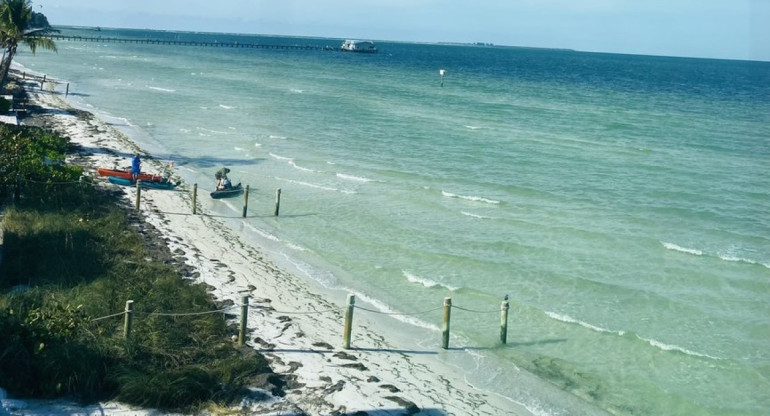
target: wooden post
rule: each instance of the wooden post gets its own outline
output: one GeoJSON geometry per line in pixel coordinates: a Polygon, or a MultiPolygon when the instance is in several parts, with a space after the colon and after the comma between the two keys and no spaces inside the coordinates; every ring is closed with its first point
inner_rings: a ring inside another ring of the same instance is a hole
{"type": "Polygon", "coordinates": [[[133,304],[133,300],[126,301],[124,319],[124,339],[128,339],[130,335],[132,324],[133,304]]]}
{"type": "Polygon", "coordinates": [[[197,214],[197,192],[198,186],[196,182],[193,187],[192,206],[192,212],[194,215],[197,214]]]}
{"type": "Polygon", "coordinates": [[[352,322],[355,305],[355,295],[349,293],[347,297],[347,302],[348,306],[345,315],[344,327],[343,342],[343,349],[350,349],[352,326],[352,322]]]}
{"type": "Polygon", "coordinates": [[[243,346],[245,342],[246,333],[247,329],[247,318],[249,301],[249,297],[245,294],[242,298],[241,312],[240,329],[239,333],[238,342],[239,346],[243,346]]]}
{"type": "Polygon", "coordinates": [[[44,88],[44,84],[46,80],[46,75],[44,75],[41,81],[41,84],[40,89],[42,90],[44,88]]]}
{"type": "Polygon", "coordinates": [[[448,349],[449,344],[450,328],[451,307],[452,303],[450,297],[445,297],[444,302],[443,316],[442,337],[442,349],[448,349]]]}
{"type": "Polygon", "coordinates": [[[245,218],[247,214],[248,202],[249,189],[249,185],[246,185],[244,195],[244,203],[242,216],[245,218]]]}
{"type": "Polygon", "coordinates": [[[503,345],[507,343],[508,319],[509,303],[507,300],[503,300],[501,306],[501,319],[500,338],[503,345]]]}
{"type": "Polygon", "coordinates": [[[68,97],[69,89],[69,85],[71,84],[67,83],[66,85],[65,98],[68,97]]]}
{"type": "Polygon", "coordinates": [[[137,180],[136,183],[137,192],[136,197],[136,201],[135,206],[136,210],[139,210],[140,209],[141,189],[141,180],[137,180]]]}
{"type": "Polygon", "coordinates": [[[280,205],[281,190],[282,189],[278,188],[276,190],[276,198],[275,211],[274,215],[277,216],[279,215],[280,205]]]}

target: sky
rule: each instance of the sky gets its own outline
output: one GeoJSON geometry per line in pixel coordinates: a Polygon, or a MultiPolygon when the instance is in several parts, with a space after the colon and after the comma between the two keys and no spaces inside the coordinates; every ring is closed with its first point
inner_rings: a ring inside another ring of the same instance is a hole
{"type": "Polygon", "coordinates": [[[221,0],[201,2],[190,0],[31,0],[35,11],[44,13],[52,25],[69,25],[300,36],[365,39],[382,41],[488,43],[499,45],[573,49],[583,51],[770,61],[770,0],[436,0],[221,0]]]}

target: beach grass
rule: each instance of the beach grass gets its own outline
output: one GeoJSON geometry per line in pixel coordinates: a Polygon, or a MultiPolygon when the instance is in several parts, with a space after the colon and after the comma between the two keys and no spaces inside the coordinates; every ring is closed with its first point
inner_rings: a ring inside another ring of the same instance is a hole
{"type": "Polygon", "coordinates": [[[173,257],[161,236],[112,191],[104,190],[81,178],[82,168],[64,163],[66,153],[73,150],[66,139],[39,128],[0,126],[0,147],[6,157],[0,160],[0,189],[3,237],[0,276],[0,386],[16,397],[39,398],[69,397],[84,402],[112,399],[138,406],[175,410],[194,410],[204,406],[233,404],[248,394],[246,386],[274,390],[281,384],[263,357],[250,348],[239,348],[230,340],[235,331],[224,313],[238,313],[216,304],[205,288],[186,279],[183,265],[173,257]],[[125,339],[122,313],[128,300],[135,301],[131,336],[125,339]]]}

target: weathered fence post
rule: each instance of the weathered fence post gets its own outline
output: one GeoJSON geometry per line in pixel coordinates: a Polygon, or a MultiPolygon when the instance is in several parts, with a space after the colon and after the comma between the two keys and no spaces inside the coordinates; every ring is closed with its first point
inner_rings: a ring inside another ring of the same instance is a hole
{"type": "Polygon", "coordinates": [[[274,215],[277,216],[279,215],[280,204],[281,190],[282,189],[278,188],[276,190],[276,198],[275,211],[274,215]]]}
{"type": "Polygon", "coordinates": [[[450,322],[452,302],[450,297],[445,297],[443,307],[443,315],[442,338],[442,349],[448,349],[449,344],[450,328],[450,322]]]}
{"type": "Polygon", "coordinates": [[[41,91],[44,87],[44,84],[46,80],[46,75],[44,75],[41,81],[40,87],[41,91]]]}
{"type": "Polygon", "coordinates": [[[502,344],[506,344],[507,342],[508,322],[508,318],[509,304],[508,300],[503,300],[501,306],[501,320],[500,337],[502,344]]]}
{"type": "Polygon", "coordinates": [[[136,195],[136,201],[135,206],[136,210],[139,210],[140,209],[141,189],[141,180],[137,180],[136,183],[137,192],[136,195]]]}
{"type": "Polygon", "coordinates": [[[132,325],[133,305],[133,300],[126,301],[124,319],[124,339],[128,339],[130,335],[132,325]]]}
{"type": "Polygon", "coordinates": [[[242,216],[245,218],[247,214],[248,202],[249,189],[249,185],[246,185],[244,195],[244,203],[242,216]]]}
{"type": "Polygon", "coordinates": [[[347,299],[347,309],[345,315],[344,327],[343,342],[343,349],[350,349],[353,316],[355,305],[355,295],[351,294],[348,294],[347,299]]]}
{"type": "Polygon", "coordinates": [[[243,346],[245,342],[247,327],[247,319],[249,300],[249,296],[245,295],[242,298],[241,313],[240,328],[239,332],[238,341],[239,346],[243,346]]]}
{"type": "Polygon", "coordinates": [[[197,214],[197,192],[198,186],[196,182],[193,187],[192,206],[192,212],[194,215],[197,214]]]}
{"type": "Polygon", "coordinates": [[[71,84],[67,83],[66,85],[65,98],[68,97],[69,89],[69,85],[71,84]]]}

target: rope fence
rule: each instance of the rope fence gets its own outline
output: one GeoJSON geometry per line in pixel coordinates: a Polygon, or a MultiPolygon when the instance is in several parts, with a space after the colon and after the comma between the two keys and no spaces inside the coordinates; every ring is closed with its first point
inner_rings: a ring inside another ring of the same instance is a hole
{"type": "MultiPolygon", "coordinates": [[[[25,178],[19,178],[17,182],[17,187],[20,187],[22,183],[51,186],[61,186],[82,185],[101,186],[103,182],[94,180],[98,177],[83,175],[76,181],[42,181],[25,178]]],[[[154,185],[155,182],[138,180],[134,182],[136,187],[135,208],[141,210],[141,194],[143,189],[157,189],[167,191],[180,191],[173,188],[181,182],[167,188],[159,188],[154,185]]],[[[242,186],[243,196],[243,201],[242,218],[247,217],[249,199],[250,185],[242,186]]],[[[199,188],[197,182],[192,187],[192,215],[199,215],[199,205],[197,199],[198,190],[199,188]]],[[[275,193],[276,197],[275,202],[274,216],[279,216],[282,190],[278,187],[275,193]]],[[[213,192],[213,190],[200,189],[206,192],[213,192]]],[[[236,193],[236,196],[240,193],[236,193]]]]}
{"type": "MultiPolygon", "coordinates": [[[[366,312],[391,316],[416,316],[429,314],[443,309],[442,336],[442,348],[448,349],[449,341],[451,310],[455,309],[465,312],[479,314],[495,314],[499,310],[478,310],[452,305],[451,298],[444,298],[444,306],[416,312],[384,312],[355,305],[355,295],[349,294],[346,307],[317,311],[278,311],[272,308],[263,308],[279,314],[294,315],[310,315],[344,311],[343,344],[344,349],[350,349],[353,318],[354,309],[358,309],[366,312]]],[[[198,316],[217,313],[222,313],[238,307],[234,306],[216,310],[188,313],[134,312],[133,307],[133,300],[128,300],[124,311],[109,315],[92,319],[94,322],[116,317],[124,316],[124,337],[129,338],[131,330],[133,315],[178,317],[187,316],[198,316]]],[[[93,181],[94,177],[88,176],[81,176],[78,181],[39,181],[31,179],[20,178],[17,183],[24,182],[36,184],[61,186],[68,185],[84,185],[99,186],[101,182],[93,181]]],[[[244,295],[241,306],[241,325],[238,339],[239,345],[244,345],[248,310],[248,297],[244,295]]],[[[506,299],[500,307],[501,319],[500,340],[504,345],[507,341],[507,326],[509,305],[506,299]]],[[[194,183],[192,190],[192,214],[196,216],[198,209],[197,198],[198,184],[194,183]]],[[[143,188],[141,180],[136,180],[136,210],[140,210],[141,193],[143,188]]],[[[245,185],[244,194],[243,217],[247,217],[249,186],[245,185]]],[[[279,216],[281,189],[276,189],[275,216],[279,216]]]]}
{"type": "MultiPolygon", "coordinates": [[[[355,295],[349,293],[346,307],[334,308],[318,311],[279,311],[269,307],[261,308],[277,314],[314,315],[345,310],[343,329],[343,348],[351,349],[351,337],[353,325],[353,311],[357,309],[376,314],[393,316],[397,315],[406,316],[414,316],[427,314],[443,309],[442,336],[442,348],[448,350],[451,309],[455,309],[467,312],[479,314],[501,313],[500,339],[503,345],[507,343],[507,330],[509,303],[507,299],[502,302],[500,310],[490,311],[480,311],[452,305],[450,297],[445,298],[443,306],[423,311],[410,313],[390,312],[383,312],[355,305],[355,295]]],[[[240,346],[244,346],[247,329],[247,318],[249,306],[249,296],[243,296],[241,304],[209,311],[179,313],[167,312],[140,312],[134,311],[133,300],[127,301],[125,310],[114,314],[91,319],[94,322],[121,316],[124,316],[124,338],[129,338],[134,315],[148,317],[154,316],[173,317],[199,316],[225,312],[241,307],[238,342],[240,346]]]]}

